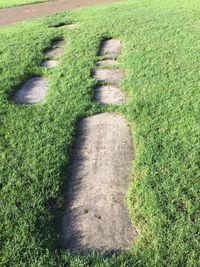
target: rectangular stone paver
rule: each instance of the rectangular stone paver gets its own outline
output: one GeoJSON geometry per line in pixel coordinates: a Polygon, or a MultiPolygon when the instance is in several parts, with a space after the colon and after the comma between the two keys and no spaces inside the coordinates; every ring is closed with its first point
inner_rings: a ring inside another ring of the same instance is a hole
{"type": "Polygon", "coordinates": [[[136,230],[131,224],[126,202],[126,195],[129,185],[129,177],[131,164],[133,153],[132,149],[130,129],[125,120],[119,115],[107,113],[102,113],[81,120],[78,125],[78,132],[72,160],[71,174],[68,180],[67,202],[63,220],[62,233],[62,240],[64,248],[81,252],[90,252],[94,250],[103,253],[107,253],[126,250],[132,245],[137,234],[136,230]]]}

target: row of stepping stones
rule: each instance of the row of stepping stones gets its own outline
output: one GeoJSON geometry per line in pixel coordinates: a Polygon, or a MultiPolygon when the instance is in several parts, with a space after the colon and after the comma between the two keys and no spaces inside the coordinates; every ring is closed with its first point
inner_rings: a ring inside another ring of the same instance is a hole
{"type": "MultiPolygon", "coordinates": [[[[102,113],[81,119],[77,126],[78,134],[72,159],[71,173],[68,181],[67,204],[63,218],[61,234],[63,247],[81,252],[85,251],[114,252],[128,249],[137,235],[137,231],[133,227],[129,219],[128,211],[126,205],[125,197],[129,184],[129,175],[132,158],[132,150],[130,129],[126,121],[120,115],[107,113],[102,113]]],[[[122,49],[122,45],[119,40],[111,39],[104,41],[99,52],[100,60],[96,62],[97,67],[93,73],[93,77],[102,84],[95,89],[95,97],[98,102],[102,104],[121,104],[125,102],[125,97],[122,91],[118,87],[124,76],[124,71],[118,68],[118,63],[117,59],[122,49]]],[[[47,78],[39,77],[32,77],[17,91],[14,97],[14,102],[22,104],[32,104],[42,101],[46,95],[48,84],[47,78]]],[[[43,62],[42,67],[51,68],[58,65],[58,58],[64,53],[64,40],[53,40],[52,48],[45,51],[45,54],[49,59],[43,62]]],[[[61,24],[56,27],[66,28],[70,28],[66,25],[61,24]]]]}
{"type": "Polygon", "coordinates": [[[100,86],[98,86],[95,90],[95,97],[96,101],[102,104],[121,104],[125,102],[125,96],[123,92],[118,88],[119,83],[121,82],[124,76],[124,71],[116,68],[118,64],[117,58],[121,52],[122,48],[122,44],[121,44],[120,40],[113,39],[109,39],[102,43],[103,44],[99,52],[99,56],[100,56],[104,59],[97,61],[96,65],[99,67],[93,72],[93,77],[99,81],[100,82],[104,83],[104,85],[100,86]],[[110,68],[114,66],[115,68],[110,68]]]}
{"type": "MultiPolygon", "coordinates": [[[[63,220],[63,225],[61,234],[63,247],[68,249],[86,253],[94,250],[104,254],[127,250],[131,246],[137,235],[137,231],[133,227],[130,221],[125,199],[126,193],[129,186],[129,175],[132,158],[132,151],[131,136],[129,126],[125,120],[119,115],[111,113],[101,113],[80,120],[77,127],[78,134],[76,138],[72,161],[71,172],[68,182],[67,203],[63,220]]],[[[121,81],[124,75],[124,71],[117,69],[109,69],[108,66],[112,67],[118,65],[117,58],[121,52],[122,48],[122,43],[118,40],[110,39],[103,42],[99,54],[103,59],[97,62],[97,66],[106,67],[105,69],[98,68],[93,72],[93,76],[99,81],[106,84],[96,88],[95,93],[96,100],[102,104],[120,104],[124,102],[125,98],[123,93],[117,86],[121,81]]]]}
{"type": "MultiPolygon", "coordinates": [[[[48,85],[48,81],[47,79],[43,77],[35,76],[26,81],[20,89],[16,91],[16,92],[13,98],[13,101],[18,104],[34,104],[42,101],[45,97],[47,93],[48,85]]],[[[48,59],[42,62],[41,65],[43,67],[49,69],[56,67],[59,63],[58,59],[64,54],[64,39],[56,39],[52,41],[51,48],[45,50],[44,53],[46,58],[48,58],[48,59]]],[[[76,24],[66,24],[62,23],[54,26],[55,28],[66,29],[74,29],[78,28],[76,24]]]]}

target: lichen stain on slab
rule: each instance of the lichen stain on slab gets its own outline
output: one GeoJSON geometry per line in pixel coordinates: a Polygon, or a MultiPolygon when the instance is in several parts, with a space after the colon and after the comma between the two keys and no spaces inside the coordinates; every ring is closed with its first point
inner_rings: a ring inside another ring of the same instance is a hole
{"type": "Polygon", "coordinates": [[[131,163],[133,155],[130,130],[125,120],[119,115],[107,113],[103,113],[82,119],[77,126],[78,134],[76,139],[70,172],[71,173],[68,181],[67,202],[64,214],[61,234],[63,247],[70,250],[86,253],[94,250],[103,253],[107,253],[127,250],[132,245],[137,233],[130,221],[126,200],[126,195],[129,185],[129,178],[131,163]]]}
{"type": "Polygon", "coordinates": [[[56,59],[64,54],[64,47],[65,41],[62,39],[57,39],[59,40],[54,40],[52,44],[52,48],[46,49],[44,53],[45,53],[45,55],[52,59],[56,59]]]}
{"type": "Polygon", "coordinates": [[[95,99],[98,103],[105,104],[122,104],[126,102],[126,99],[124,94],[119,88],[112,86],[100,86],[96,88],[95,89],[95,99]]]}
{"type": "Polygon", "coordinates": [[[42,77],[33,77],[28,80],[25,83],[19,90],[17,90],[13,98],[13,100],[15,103],[22,104],[32,104],[40,102],[45,98],[47,92],[48,84],[48,80],[42,77]]]}
{"type": "Polygon", "coordinates": [[[53,68],[57,66],[58,66],[58,61],[56,60],[47,60],[43,62],[42,62],[41,66],[47,68],[48,69],[53,68]]]}
{"type": "Polygon", "coordinates": [[[104,40],[101,45],[99,54],[102,56],[114,57],[118,56],[121,52],[122,48],[122,44],[120,40],[114,39],[106,39],[108,40],[104,40]]]}
{"type": "Polygon", "coordinates": [[[93,73],[93,77],[97,80],[101,82],[103,82],[111,84],[118,84],[123,80],[124,76],[124,71],[119,69],[95,69],[93,73]]]}

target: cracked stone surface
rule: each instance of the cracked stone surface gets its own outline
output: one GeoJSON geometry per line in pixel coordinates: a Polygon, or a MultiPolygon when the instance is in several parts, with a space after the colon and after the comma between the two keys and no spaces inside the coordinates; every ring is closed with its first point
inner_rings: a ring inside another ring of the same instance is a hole
{"type": "Polygon", "coordinates": [[[98,53],[102,56],[105,56],[113,58],[114,57],[118,56],[121,52],[122,48],[122,44],[120,40],[114,39],[109,39],[104,41],[103,41],[100,49],[100,53],[98,53]]]}
{"type": "Polygon", "coordinates": [[[95,99],[98,103],[105,104],[122,104],[126,102],[126,99],[124,94],[119,88],[112,86],[100,86],[95,89],[95,99]]]}
{"type": "Polygon", "coordinates": [[[93,77],[97,80],[101,82],[105,82],[105,83],[118,85],[123,79],[124,77],[124,71],[119,69],[95,69],[93,73],[93,77]]]}
{"type": "Polygon", "coordinates": [[[56,60],[47,60],[43,62],[42,62],[41,66],[49,69],[52,68],[56,67],[57,65],[58,67],[58,61],[56,60]]]}
{"type": "Polygon", "coordinates": [[[133,153],[131,139],[131,133],[127,122],[120,115],[109,113],[103,113],[81,119],[77,127],[77,135],[70,170],[70,176],[68,179],[68,186],[66,203],[66,207],[64,212],[61,237],[63,247],[72,250],[85,253],[95,250],[104,253],[109,253],[127,250],[133,243],[137,235],[137,231],[132,225],[129,218],[129,214],[126,201],[126,195],[129,185],[129,178],[131,164],[133,153]]]}
{"type": "Polygon", "coordinates": [[[32,77],[24,83],[24,85],[18,90],[17,91],[14,96],[13,99],[14,102],[20,104],[32,104],[40,102],[45,98],[47,92],[48,86],[48,80],[42,77],[32,77]]]}

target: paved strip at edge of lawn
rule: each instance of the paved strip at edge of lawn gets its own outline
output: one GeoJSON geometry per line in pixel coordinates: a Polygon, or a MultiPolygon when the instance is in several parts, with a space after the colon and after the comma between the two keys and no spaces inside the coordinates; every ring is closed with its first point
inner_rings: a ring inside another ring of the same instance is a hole
{"type": "Polygon", "coordinates": [[[106,3],[117,2],[116,0],[72,0],[65,2],[58,0],[60,1],[46,3],[42,3],[17,7],[2,9],[0,11],[0,26],[3,26],[18,22],[24,21],[26,20],[39,18],[44,16],[58,12],[61,12],[66,10],[73,9],[86,6],[91,6],[93,5],[106,3]]]}

